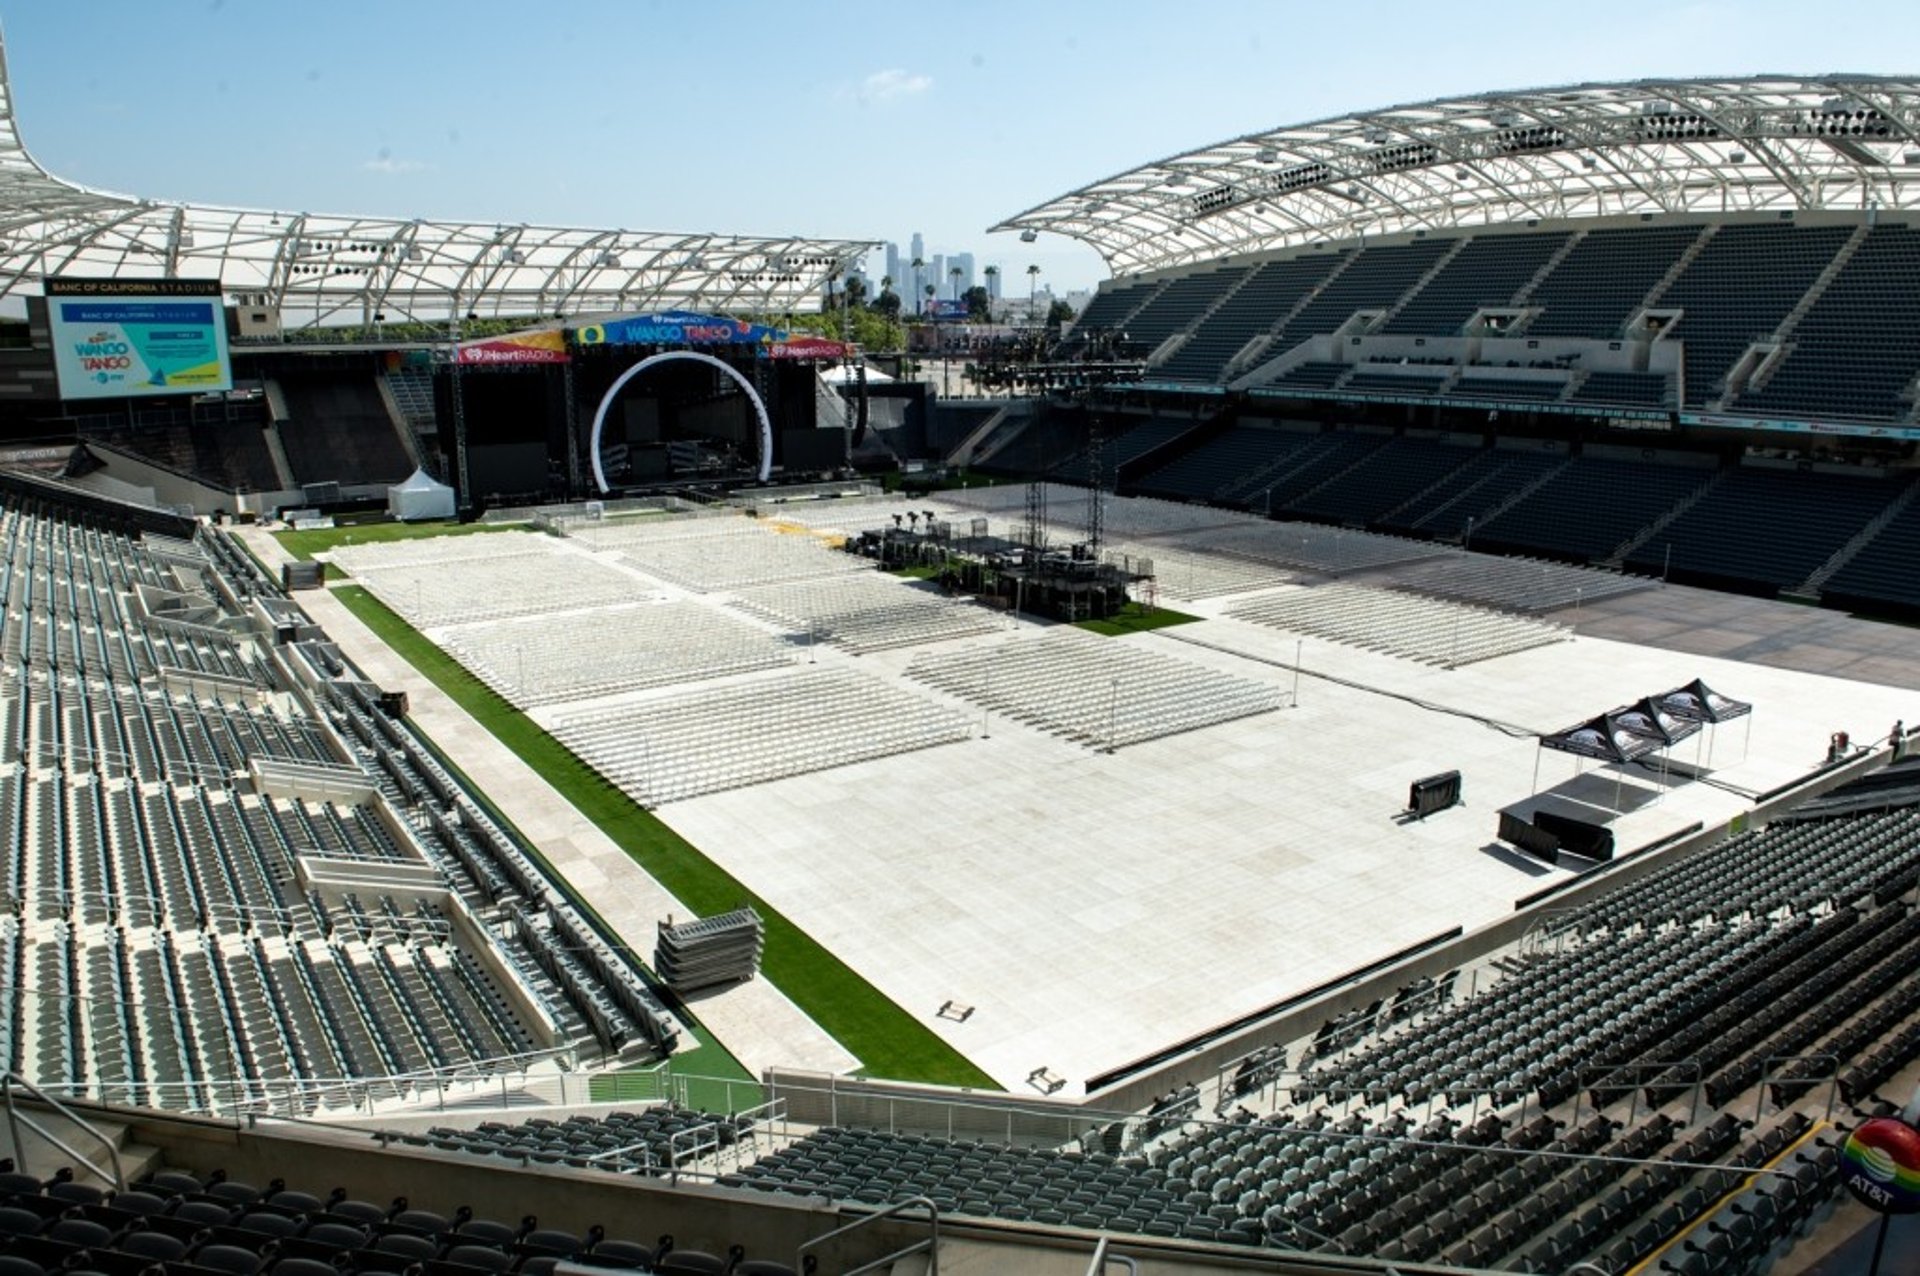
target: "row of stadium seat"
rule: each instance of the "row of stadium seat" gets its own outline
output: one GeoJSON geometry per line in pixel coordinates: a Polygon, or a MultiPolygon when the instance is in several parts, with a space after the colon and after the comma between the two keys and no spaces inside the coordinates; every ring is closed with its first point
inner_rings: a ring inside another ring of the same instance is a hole
{"type": "Polygon", "coordinates": [[[133,1276],[155,1272],[196,1276],[548,1276],[559,1267],[631,1271],[666,1276],[793,1276],[793,1268],[776,1260],[750,1259],[738,1245],[723,1254],[678,1247],[670,1233],[650,1243],[611,1238],[598,1224],[579,1234],[541,1225],[531,1214],[514,1223],[481,1218],[465,1205],[447,1215],[418,1206],[401,1196],[385,1207],[336,1189],[324,1198],[288,1187],[278,1178],[261,1188],[216,1174],[204,1179],[176,1170],[161,1170],[123,1191],[107,1191],[76,1181],[68,1170],[45,1182],[0,1163],[0,1276],[42,1276],[61,1271],[133,1276]]]}
{"type": "Polygon", "coordinates": [[[1166,419],[1138,428],[1152,437],[1152,447],[1129,448],[1133,432],[1120,435],[1111,449],[1122,456],[1168,447],[1173,451],[1150,472],[1122,479],[1122,491],[1231,506],[1261,514],[1446,538],[1469,538],[1472,545],[1584,562],[1610,562],[1624,550],[1628,568],[1737,589],[1776,591],[1815,583],[1842,598],[1920,608],[1920,577],[1898,570],[1908,549],[1920,541],[1913,480],[1754,466],[1716,467],[1495,447],[1359,431],[1310,432],[1253,419],[1212,426],[1191,424],[1169,444],[1166,419]],[[1878,517],[1886,520],[1863,545],[1854,544],[1878,517]],[[1769,529],[1764,538],[1750,534],[1754,525],[1769,529]]]}
{"type": "MultiPolygon", "coordinates": [[[[1186,334],[1172,355],[1148,373],[1151,380],[1221,385],[1260,357],[1278,355],[1310,336],[1331,333],[1361,311],[1386,316],[1374,330],[1388,334],[1454,337],[1480,308],[1527,308],[1524,336],[1617,340],[1631,316],[1643,308],[1682,312],[1664,337],[1686,345],[1685,380],[1677,400],[1694,409],[1732,403],[1757,414],[1879,420],[1910,417],[1914,402],[1906,395],[1920,369],[1912,318],[1897,304],[1920,274],[1920,234],[1901,224],[1855,227],[1749,223],[1672,225],[1477,235],[1464,240],[1431,239],[1331,252],[1307,250],[1252,267],[1203,268],[1169,280],[1123,283],[1101,291],[1077,324],[1074,341],[1084,345],[1099,333],[1125,332],[1132,346],[1149,355],[1171,336],[1186,334]],[[1771,340],[1834,265],[1833,279],[1789,329],[1787,357],[1755,386],[1728,387],[1726,380],[1750,345],[1771,340]]],[[[1430,394],[1429,379],[1347,371],[1347,365],[1308,361],[1271,383],[1278,388],[1430,394]]],[[[1668,405],[1665,375],[1612,371],[1577,380],[1570,402],[1655,408],[1668,405]]],[[[1495,377],[1464,378],[1449,394],[1518,402],[1560,400],[1569,381],[1495,377]]]]}
{"type": "MultiPolygon", "coordinates": [[[[945,1212],[1055,1227],[1485,1269],[1560,1272],[1586,1260],[1618,1272],[1649,1262],[1662,1272],[1748,1271],[1759,1256],[1779,1252],[1828,1209],[1837,1185],[1835,1150],[1854,1115],[1886,1110],[1874,1088],[1920,1059],[1920,989],[1907,976],[1920,922],[1910,899],[1920,869],[1920,786],[1874,781],[1866,798],[1889,809],[1854,811],[1844,789],[1800,815],[1693,853],[1561,914],[1536,942],[1508,951],[1473,980],[1429,979],[1328,1023],[1314,1036],[1303,1075],[1285,1072],[1289,1051],[1268,1046],[1247,1055],[1221,1105],[1276,1099],[1265,1117],[1242,1105],[1224,1120],[1202,1119],[1199,1091],[1190,1086],[1063,1149],[836,1126],[675,1168],[714,1175],[718,1185],[877,1206],[925,1195],[945,1212]],[[1820,1103],[1835,1091],[1857,1111],[1819,1124],[1820,1103]]],[[[668,1107],[647,1113],[434,1132],[427,1141],[450,1154],[534,1158],[657,1177],[664,1168],[639,1132],[714,1119],[668,1107]]]]}
{"type": "Polygon", "coordinates": [[[534,1004],[560,1040],[653,1046],[671,1039],[663,1017],[621,979],[620,965],[554,919],[488,939],[485,953],[469,952],[435,898],[372,886],[323,894],[302,886],[297,862],[434,864],[475,907],[491,907],[495,883],[543,899],[551,887],[527,866],[514,881],[504,846],[484,839],[485,820],[461,814],[458,856],[438,836],[416,845],[411,832],[464,800],[445,773],[425,774],[399,728],[364,704],[328,697],[314,710],[260,654],[227,599],[262,596],[271,586],[212,528],[190,541],[109,531],[86,502],[10,494],[0,501],[0,599],[8,641],[0,646],[0,837],[5,849],[5,1023],[0,1062],[60,1091],[187,1108],[251,1107],[305,1112],[330,1101],[360,1105],[454,1068],[484,1075],[492,1060],[525,1060],[537,1038],[509,1006],[534,1004]],[[298,798],[252,782],[251,767],[267,763],[382,790],[396,807],[376,815],[380,798],[298,798]]]}

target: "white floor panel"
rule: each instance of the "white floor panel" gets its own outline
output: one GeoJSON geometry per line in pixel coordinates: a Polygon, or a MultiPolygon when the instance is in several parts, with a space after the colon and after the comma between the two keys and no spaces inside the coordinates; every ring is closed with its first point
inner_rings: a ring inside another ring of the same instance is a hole
{"type": "MultiPolygon", "coordinates": [[[[1894,718],[1920,713],[1916,694],[1584,638],[1449,671],[1307,639],[1298,707],[1100,754],[996,717],[982,739],[884,760],[664,807],[667,821],[1011,1089],[1045,1066],[1079,1092],[1088,1078],[1453,927],[1482,925],[1510,912],[1516,900],[1568,875],[1491,848],[1498,808],[1529,799],[1537,746],[1461,713],[1544,732],[1696,677],[1757,706],[1750,744],[1744,722],[1717,729],[1715,782],[1754,792],[1776,787],[1818,766],[1831,730],[1877,739],[1894,718]],[[1455,766],[1464,773],[1466,805],[1409,825],[1396,819],[1413,778],[1455,766]],[[965,1024],[935,1016],[948,998],[977,1007],[965,1024]]],[[[1612,823],[1623,852],[1698,822],[1727,822],[1751,802],[1722,788],[1631,774],[1621,786],[1630,815],[1589,807],[1588,817],[1612,823]]],[[[1292,689],[1293,638],[1236,620],[1218,620],[1120,640],[1292,689]]],[[[1553,753],[1539,758],[1541,789],[1611,804],[1614,774],[1553,753]]]]}

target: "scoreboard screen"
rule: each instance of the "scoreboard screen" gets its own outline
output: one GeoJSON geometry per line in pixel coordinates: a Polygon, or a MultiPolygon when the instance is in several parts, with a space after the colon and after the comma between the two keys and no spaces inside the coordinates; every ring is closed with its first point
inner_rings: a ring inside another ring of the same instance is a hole
{"type": "Polygon", "coordinates": [[[64,399],[79,399],[231,391],[232,378],[221,289],[218,280],[151,280],[50,278],[44,282],[60,394],[64,399]]]}

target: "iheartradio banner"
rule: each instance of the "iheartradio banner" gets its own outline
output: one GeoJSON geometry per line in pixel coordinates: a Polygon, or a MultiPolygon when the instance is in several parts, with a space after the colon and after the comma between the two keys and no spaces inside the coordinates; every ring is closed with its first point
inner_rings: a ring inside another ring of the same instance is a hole
{"type": "Polygon", "coordinates": [[[849,357],[853,347],[841,342],[821,337],[801,336],[772,342],[767,348],[769,356],[774,359],[840,359],[849,357]]]}
{"type": "Polygon", "coordinates": [[[556,329],[513,334],[485,340],[461,343],[457,349],[457,361],[463,365],[512,365],[565,363],[570,361],[562,332],[556,329]]]}

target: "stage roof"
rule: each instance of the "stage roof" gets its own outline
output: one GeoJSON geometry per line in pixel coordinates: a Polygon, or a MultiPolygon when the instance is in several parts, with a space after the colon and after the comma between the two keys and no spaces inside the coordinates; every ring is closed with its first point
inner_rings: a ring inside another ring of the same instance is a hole
{"type": "Polygon", "coordinates": [[[30,155],[21,138],[0,42],[0,296],[36,295],[43,276],[218,278],[230,297],[243,293],[280,310],[286,326],[372,324],[377,319],[444,323],[468,313],[480,318],[579,315],[679,308],[726,312],[785,313],[819,309],[824,281],[843,272],[875,244],[862,240],[656,232],[322,214],[165,203],[81,187],[50,174],[30,155]]]}
{"type": "Polygon", "coordinates": [[[1235,255],[1375,234],[1460,228],[1586,216],[1916,207],[1920,202],[1920,78],[1776,75],[1739,79],[1663,80],[1514,91],[1391,107],[1244,135],[1100,180],[1006,219],[991,229],[1057,233],[1083,240],[1099,251],[1116,274],[1132,274],[1235,255]]]}

